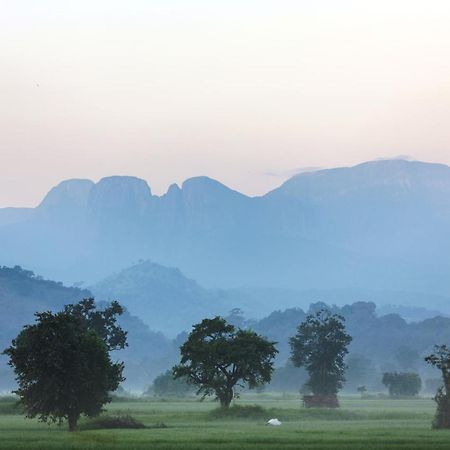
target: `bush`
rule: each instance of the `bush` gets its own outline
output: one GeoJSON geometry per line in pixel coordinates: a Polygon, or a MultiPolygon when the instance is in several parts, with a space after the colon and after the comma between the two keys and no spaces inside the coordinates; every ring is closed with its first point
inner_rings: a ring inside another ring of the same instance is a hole
{"type": "Polygon", "coordinates": [[[394,372],[390,373],[388,372],[383,374],[382,383],[389,389],[389,395],[394,398],[405,397],[411,397],[416,396],[419,392],[421,388],[422,384],[421,380],[418,374],[414,373],[400,373],[394,372]]]}
{"type": "Polygon", "coordinates": [[[128,414],[119,414],[115,416],[103,415],[98,417],[94,419],[87,424],[86,428],[103,429],[142,429],[147,427],[144,424],[128,414]]]}
{"type": "Polygon", "coordinates": [[[188,384],[184,377],[178,379],[174,379],[173,376],[172,371],[169,370],[164,373],[156,377],[151,387],[147,391],[144,395],[149,395],[153,392],[154,396],[159,397],[184,397],[188,395],[194,391],[193,385],[188,384]]]}
{"type": "Polygon", "coordinates": [[[309,408],[339,408],[339,403],[336,395],[303,395],[303,403],[304,407],[309,408]]]}
{"type": "Polygon", "coordinates": [[[215,409],[209,413],[210,418],[215,419],[229,418],[252,419],[262,419],[266,418],[268,414],[265,409],[258,405],[234,405],[228,408],[219,407],[215,409]]]}
{"type": "Polygon", "coordinates": [[[20,403],[18,397],[14,396],[2,396],[4,397],[0,397],[0,414],[23,414],[23,407],[20,403]]]}

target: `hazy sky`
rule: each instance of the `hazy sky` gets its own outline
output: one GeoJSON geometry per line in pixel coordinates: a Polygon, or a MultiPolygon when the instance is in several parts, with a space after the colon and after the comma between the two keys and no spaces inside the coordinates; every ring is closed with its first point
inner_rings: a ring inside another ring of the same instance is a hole
{"type": "Polygon", "coordinates": [[[119,173],[146,178],[154,193],[164,193],[169,184],[204,173],[248,194],[262,193],[277,185],[297,168],[348,165],[369,159],[407,154],[417,159],[450,163],[450,0],[354,0],[273,0],[205,1],[195,0],[0,0],[0,206],[34,206],[51,186],[66,178],[98,178],[119,173]]]}

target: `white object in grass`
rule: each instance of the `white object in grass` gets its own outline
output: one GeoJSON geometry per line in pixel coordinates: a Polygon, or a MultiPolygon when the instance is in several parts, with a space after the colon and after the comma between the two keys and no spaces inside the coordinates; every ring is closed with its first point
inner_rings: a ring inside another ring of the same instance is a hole
{"type": "Polygon", "coordinates": [[[276,418],[272,418],[274,419],[271,419],[267,421],[267,425],[275,426],[279,426],[281,425],[281,421],[280,421],[276,418]]]}

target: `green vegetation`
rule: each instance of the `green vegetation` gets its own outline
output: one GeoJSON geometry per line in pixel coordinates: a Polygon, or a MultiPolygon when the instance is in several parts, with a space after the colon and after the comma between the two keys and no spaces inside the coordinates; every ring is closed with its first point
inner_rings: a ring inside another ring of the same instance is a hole
{"type": "Polygon", "coordinates": [[[115,415],[109,415],[105,414],[95,418],[84,425],[84,429],[142,429],[147,427],[144,424],[129,414],[119,413],[115,415]]]}
{"type": "Polygon", "coordinates": [[[431,430],[431,423],[435,407],[432,399],[380,399],[366,400],[355,397],[340,398],[341,408],[337,410],[323,409],[306,409],[301,407],[298,395],[278,395],[266,393],[258,395],[244,395],[233,403],[243,408],[232,407],[222,416],[217,415],[217,402],[206,400],[202,402],[185,399],[174,399],[170,401],[151,400],[114,403],[108,405],[106,416],[111,417],[129,415],[146,426],[146,429],[101,429],[92,425],[90,419],[81,419],[80,432],[66,433],[65,428],[54,425],[48,426],[35,420],[25,420],[20,415],[0,412],[0,449],[17,450],[82,450],[142,450],[150,448],[154,450],[194,450],[229,449],[233,450],[288,449],[365,449],[369,450],[394,449],[446,449],[450,447],[450,430],[431,430]],[[275,417],[282,421],[281,427],[270,427],[265,425],[266,420],[275,417]]]}
{"type": "Polygon", "coordinates": [[[250,330],[237,329],[222,318],[218,316],[212,319],[205,319],[194,327],[187,340],[180,348],[181,356],[180,364],[174,367],[173,372],[176,379],[183,378],[198,388],[197,393],[205,396],[214,395],[219,400],[222,407],[228,408],[235,395],[235,385],[252,389],[270,382],[274,367],[274,358],[278,352],[275,347],[275,343],[270,341],[250,330]]]}
{"type": "Polygon", "coordinates": [[[336,394],[343,387],[346,366],[344,362],[344,357],[348,352],[347,348],[352,340],[351,336],[346,333],[344,323],[345,319],[341,316],[333,314],[326,310],[321,310],[313,315],[308,315],[305,321],[300,324],[296,335],[290,339],[290,343],[292,352],[291,359],[294,364],[299,367],[305,367],[309,375],[306,385],[312,392],[315,398],[309,398],[312,406],[337,406],[336,394]]]}
{"type": "Polygon", "coordinates": [[[122,380],[123,363],[112,363],[109,353],[110,350],[123,348],[126,344],[126,333],[116,324],[117,316],[123,312],[120,306],[116,301],[103,310],[96,310],[94,299],[86,299],[75,305],[69,305],[61,312],[55,314],[50,312],[36,313],[36,324],[25,326],[18,336],[4,352],[10,359],[9,363],[14,369],[18,385],[17,394],[28,418],[38,417],[41,421],[61,423],[64,419],[68,421],[70,431],[74,431],[82,414],[93,417],[100,413],[104,404],[110,401],[109,392],[116,390],[122,380]]]}
{"type": "Polygon", "coordinates": [[[388,388],[390,397],[412,397],[418,395],[421,388],[422,384],[421,380],[418,374],[414,373],[399,373],[395,372],[391,373],[388,372],[383,374],[382,383],[388,388]]]}
{"type": "Polygon", "coordinates": [[[152,394],[156,397],[183,397],[193,392],[193,386],[187,382],[185,378],[174,379],[173,375],[171,370],[167,370],[166,372],[156,377],[151,387],[147,391],[144,395],[152,395],[152,394]]]}

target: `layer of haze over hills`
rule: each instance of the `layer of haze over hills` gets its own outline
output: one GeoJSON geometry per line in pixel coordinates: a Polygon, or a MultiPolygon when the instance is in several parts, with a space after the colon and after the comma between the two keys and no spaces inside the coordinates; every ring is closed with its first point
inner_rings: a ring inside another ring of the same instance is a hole
{"type": "MultiPolygon", "coordinates": [[[[402,160],[385,160],[365,163],[354,167],[322,170],[296,175],[277,189],[261,197],[247,197],[207,177],[190,178],[180,187],[172,185],[164,196],[154,196],[145,181],[131,177],[107,177],[96,183],[88,180],[68,180],[53,188],[36,209],[0,209],[0,264],[11,266],[18,264],[46,277],[72,284],[96,286],[103,279],[121,271],[141,260],[150,260],[163,266],[176,267],[190,279],[209,289],[207,299],[197,296],[199,304],[210,301],[211,290],[217,292],[214,300],[221,309],[237,302],[221,297],[220,290],[237,290],[254,298],[256,290],[276,289],[288,296],[297,291],[329,291],[337,304],[336,292],[389,292],[383,304],[409,304],[445,310],[450,288],[450,166],[402,160]]],[[[272,298],[272,310],[278,307],[276,298],[272,298]]]]}
{"type": "Polygon", "coordinates": [[[151,262],[145,261],[110,276],[88,288],[99,301],[109,301],[117,299],[133,314],[139,317],[153,330],[160,331],[173,338],[182,330],[186,330],[206,316],[221,315],[226,316],[231,310],[239,308],[246,318],[261,319],[278,309],[297,308],[307,309],[311,303],[321,302],[341,305],[363,301],[379,305],[379,311],[386,314],[395,313],[410,321],[422,320],[442,314],[450,303],[450,299],[442,296],[410,292],[378,291],[361,289],[299,290],[276,288],[256,288],[248,287],[229,289],[208,289],[201,286],[195,281],[184,276],[179,269],[165,267],[151,262]],[[436,305],[439,310],[430,310],[430,305],[436,305]]]}
{"type": "MultiPolygon", "coordinates": [[[[295,332],[297,327],[305,318],[307,314],[325,307],[345,316],[347,329],[353,337],[349,354],[346,361],[348,365],[346,391],[355,393],[358,386],[363,384],[374,390],[382,390],[381,375],[385,370],[414,370],[420,373],[424,381],[436,379],[437,373],[423,362],[423,356],[429,353],[436,342],[447,342],[450,338],[450,318],[436,317],[409,323],[397,314],[384,314],[371,302],[347,302],[345,306],[339,307],[321,302],[312,302],[302,308],[293,308],[271,312],[258,320],[246,318],[237,308],[226,316],[227,320],[243,328],[249,327],[276,342],[279,352],[276,362],[276,369],[270,389],[296,392],[305,381],[305,372],[288,364],[289,351],[288,340],[295,332]]],[[[120,323],[128,333],[128,346],[125,350],[114,352],[112,356],[125,362],[125,387],[141,393],[156,376],[170,368],[179,358],[178,346],[184,341],[192,323],[211,314],[211,308],[201,312],[194,306],[190,309],[174,299],[173,295],[184,296],[191,288],[193,295],[201,297],[202,289],[192,281],[186,279],[176,270],[163,268],[150,263],[144,263],[123,273],[115,280],[111,280],[114,289],[123,288],[131,281],[148,274],[154,280],[146,283],[147,288],[156,289],[159,278],[160,287],[150,299],[137,298],[130,302],[132,294],[140,295],[136,289],[129,296],[121,299],[122,303],[133,305],[142,300],[147,305],[145,319],[149,318],[153,312],[160,321],[168,324],[178,317],[186,315],[189,326],[178,329],[177,337],[171,338],[152,330],[138,318],[127,311],[120,318],[120,323]],[[174,286],[171,293],[169,286],[174,286]]],[[[43,279],[19,267],[12,268],[0,267],[0,347],[5,348],[18,333],[23,325],[32,323],[34,311],[61,310],[65,304],[76,302],[82,298],[91,295],[91,291],[66,287],[60,283],[43,279]]],[[[6,363],[6,356],[0,354],[0,392],[9,390],[14,387],[13,373],[6,363]]]]}

